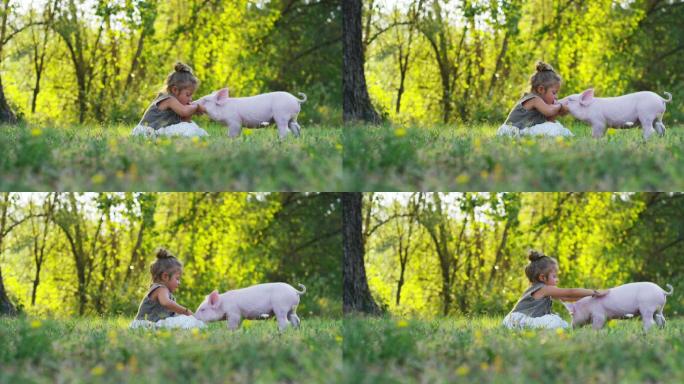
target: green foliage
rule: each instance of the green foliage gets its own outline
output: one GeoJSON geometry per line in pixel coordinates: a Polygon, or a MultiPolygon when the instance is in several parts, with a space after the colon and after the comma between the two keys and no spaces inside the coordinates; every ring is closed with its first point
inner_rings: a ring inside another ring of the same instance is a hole
{"type": "Polygon", "coordinates": [[[89,314],[134,316],[151,282],[149,266],[155,259],[155,248],[165,247],[178,257],[184,266],[181,285],[175,293],[178,303],[194,310],[212,290],[226,291],[264,282],[282,281],[295,285],[300,282],[308,288],[300,303],[298,312],[304,317],[315,315],[337,317],[341,315],[341,227],[340,203],[338,194],[314,193],[299,194],[221,193],[197,193],[91,193],[11,194],[8,210],[9,223],[19,223],[3,240],[4,248],[0,255],[5,287],[25,313],[60,317],[89,314]],[[36,245],[45,249],[40,262],[36,245]]]}
{"type": "Polygon", "coordinates": [[[290,137],[284,141],[280,141],[273,129],[246,130],[241,137],[234,139],[227,138],[225,127],[214,124],[204,126],[213,137],[201,139],[169,138],[149,139],[127,136],[131,128],[119,125],[107,126],[71,126],[45,127],[33,125],[0,126],[0,172],[3,176],[0,181],[0,190],[62,190],[115,191],[200,190],[206,191],[219,190],[274,191],[301,190],[339,190],[342,177],[341,130],[316,126],[305,127],[301,138],[290,137]]]}
{"type": "Polygon", "coordinates": [[[669,127],[665,136],[644,142],[640,130],[609,130],[607,136],[599,140],[591,138],[590,129],[584,124],[566,125],[576,136],[572,138],[527,138],[515,139],[495,136],[497,126],[487,125],[467,125],[456,128],[441,126],[362,126],[350,128],[343,133],[344,153],[343,163],[345,187],[349,190],[372,191],[410,190],[497,191],[621,191],[681,190],[684,186],[682,133],[679,126],[669,127]]]}
{"type": "MultiPolygon", "coordinates": [[[[682,249],[681,227],[684,207],[680,193],[510,193],[459,193],[367,194],[365,208],[370,219],[367,226],[375,229],[366,242],[366,268],[373,297],[393,313],[426,316],[458,314],[500,314],[509,312],[529,284],[524,272],[528,249],[537,249],[557,259],[559,264],[560,287],[607,288],[635,281],[652,281],[665,288],[669,282],[679,292],[683,273],[679,260],[682,249]],[[411,225],[413,235],[405,237],[411,225]]],[[[676,315],[684,312],[684,301],[676,295],[667,300],[666,313],[676,315]]],[[[566,312],[560,303],[556,302],[557,311],[566,312]]]]}
{"type": "Polygon", "coordinates": [[[0,383],[25,382],[47,382],[56,380],[117,383],[124,382],[158,383],[174,381],[255,383],[304,381],[309,382],[322,382],[335,381],[340,375],[340,323],[336,321],[302,317],[302,327],[298,330],[291,329],[279,335],[274,321],[246,321],[240,330],[233,332],[227,330],[224,323],[213,323],[205,330],[127,330],[129,319],[115,318],[107,320],[83,318],[67,320],[42,320],[27,318],[0,318],[0,342],[4,346],[0,352],[0,383]]]}
{"type": "Polygon", "coordinates": [[[456,2],[441,0],[423,1],[415,0],[403,2],[381,1],[365,2],[364,24],[372,27],[365,33],[369,43],[366,53],[366,74],[373,103],[396,123],[419,123],[476,122],[502,123],[521,93],[529,90],[529,77],[534,71],[534,62],[543,60],[551,64],[563,78],[560,96],[579,92],[590,87],[595,88],[598,96],[612,96],[644,90],[673,93],[674,102],[669,105],[665,119],[677,125],[683,120],[682,103],[684,92],[681,69],[684,29],[679,21],[684,15],[684,8],[676,2],[651,2],[647,1],[617,2],[606,0],[583,2],[568,0],[550,2],[541,0],[523,1],[456,2]],[[396,108],[398,93],[402,93],[400,112],[396,108]],[[402,66],[407,76],[401,76],[402,66]]]}
{"type": "Polygon", "coordinates": [[[684,380],[684,372],[679,362],[684,356],[684,324],[680,318],[668,321],[665,329],[653,329],[645,335],[639,320],[610,321],[606,328],[598,332],[588,328],[561,331],[549,330],[510,331],[501,326],[501,317],[476,317],[432,320],[413,320],[354,318],[345,320],[343,327],[344,378],[349,382],[364,383],[386,382],[399,383],[441,382],[524,383],[532,381],[546,382],[551,381],[581,383],[624,382],[679,382],[684,380]]]}
{"type": "Polygon", "coordinates": [[[91,122],[135,124],[165,82],[177,59],[192,66],[201,83],[194,98],[226,86],[230,88],[232,96],[246,96],[269,91],[304,92],[310,97],[301,114],[302,121],[327,124],[341,121],[341,87],[341,7],[339,3],[325,0],[288,2],[279,0],[263,1],[163,1],[153,0],[85,2],[81,0],[58,1],[47,0],[42,8],[12,7],[11,21],[29,26],[6,44],[2,78],[5,95],[19,115],[31,122],[70,124],[91,122]]]}

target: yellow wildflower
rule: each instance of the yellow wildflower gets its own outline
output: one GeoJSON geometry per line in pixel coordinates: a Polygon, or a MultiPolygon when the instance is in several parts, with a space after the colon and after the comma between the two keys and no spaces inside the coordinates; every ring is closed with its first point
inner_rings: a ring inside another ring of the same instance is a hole
{"type": "Polygon", "coordinates": [[[456,373],[460,376],[464,376],[468,374],[470,372],[470,368],[466,365],[461,365],[460,367],[456,369],[456,373]]]}
{"type": "Polygon", "coordinates": [[[91,181],[94,184],[102,184],[106,179],[105,175],[104,175],[100,172],[99,172],[92,176],[91,181]]]}
{"type": "Polygon", "coordinates": [[[404,328],[408,326],[409,324],[407,320],[402,319],[397,322],[397,327],[400,328],[404,328]]]}
{"type": "Polygon", "coordinates": [[[101,364],[99,364],[97,365],[91,369],[90,373],[94,376],[100,376],[104,374],[106,370],[105,369],[101,364]]]}
{"type": "Polygon", "coordinates": [[[458,176],[457,175],[456,182],[458,184],[466,184],[469,182],[470,178],[470,176],[466,174],[462,174],[458,176]]]}

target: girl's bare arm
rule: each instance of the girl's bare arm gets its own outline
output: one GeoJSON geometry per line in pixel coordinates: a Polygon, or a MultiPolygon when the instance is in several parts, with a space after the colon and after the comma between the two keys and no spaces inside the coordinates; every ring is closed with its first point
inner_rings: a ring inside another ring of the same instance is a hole
{"type": "Polygon", "coordinates": [[[557,115],[561,109],[561,104],[547,104],[539,97],[535,97],[523,103],[523,107],[527,109],[535,108],[546,117],[553,117],[557,115]]]}
{"type": "Polygon", "coordinates": [[[159,108],[163,110],[166,109],[171,109],[183,119],[187,119],[197,112],[200,107],[198,104],[194,104],[184,105],[179,102],[175,97],[169,97],[169,98],[159,103],[159,108]]]}
{"type": "Polygon", "coordinates": [[[593,290],[582,288],[560,288],[553,286],[545,286],[540,289],[539,292],[542,296],[547,296],[551,297],[555,299],[566,299],[567,301],[571,301],[579,299],[583,297],[590,296],[598,296],[596,297],[604,296],[609,291],[605,290],[593,290]]]}
{"type": "Polygon", "coordinates": [[[161,287],[156,290],[157,295],[157,299],[162,306],[167,309],[179,314],[188,315],[193,315],[192,311],[187,308],[181,306],[174,301],[170,299],[168,288],[161,287]]]}

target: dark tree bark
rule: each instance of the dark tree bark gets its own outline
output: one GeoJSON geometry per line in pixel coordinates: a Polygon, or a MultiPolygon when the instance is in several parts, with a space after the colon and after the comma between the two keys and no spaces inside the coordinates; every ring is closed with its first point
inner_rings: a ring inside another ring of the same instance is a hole
{"type": "Polygon", "coordinates": [[[58,4],[55,2],[50,1],[45,5],[44,12],[44,23],[41,31],[43,35],[39,36],[36,35],[36,28],[32,29],[32,36],[33,50],[32,55],[33,67],[35,75],[36,76],[32,92],[31,105],[31,113],[35,114],[38,96],[40,92],[41,79],[47,63],[51,59],[47,55],[48,43],[50,38],[50,34],[53,26],[55,8],[58,4]],[[42,40],[39,42],[39,37],[42,40]]]}
{"type": "MultiPolygon", "coordinates": [[[[31,295],[31,305],[34,306],[36,301],[38,287],[40,283],[40,275],[43,264],[45,260],[46,252],[47,239],[50,232],[50,225],[52,221],[52,217],[57,201],[57,193],[55,192],[47,196],[43,206],[42,223],[37,223],[33,220],[31,220],[32,233],[33,237],[32,252],[33,254],[35,269],[36,267],[31,295]],[[36,224],[42,224],[42,232],[37,228],[36,224]]],[[[30,211],[29,211],[31,216],[39,216],[30,211]]],[[[51,247],[48,250],[49,253],[51,247]]]]}
{"type": "Polygon", "coordinates": [[[0,269],[0,315],[16,315],[16,310],[15,308],[9,299],[6,293],[3,280],[1,266],[0,269]]]}
{"type": "Polygon", "coordinates": [[[362,0],[344,0],[342,5],[343,17],[343,116],[345,122],[363,121],[373,123],[379,123],[381,119],[372,106],[368,93],[364,71],[364,61],[362,31],[362,0]]]}
{"type": "Polygon", "coordinates": [[[362,193],[342,193],[343,223],[343,246],[344,250],[343,263],[343,307],[344,313],[360,312],[370,314],[377,314],[381,312],[371,295],[368,285],[364,263],[364,251],[362,231],[362,193]]]}
{"type": "MultiPolygon", "coordinates": [[[[4,239],[10,231],[20,223],[20,221],[12,221],[11,217],[8,218],[10,201],[10,192],[2,193],[2,199],[0,202],[0,255],[2,255],[4,239]]],[[[0,315],[16,315],[16,309],[7,296],[2,277],[2,270],[0,265],[0,315]]]]}
{"type": "Polygon", "coordinates": [[[16,116],[11,109],[5,97],[4,93],[4,89],[2,84],[2,80],[0,77],[0,122],[5,123],[16,123],[16,116]]]}
{"type": "MultiPolygon", "coordinates": [[[[2,78],[0,76],[0,123],[16,123],[16,116],[12,111],[6,99],[2,82],[2,78]]],[[[3,1],[2,18],[0,22],[0,64],[2,61],[3,49],[7,39],[8,27],[7,23],[11,10],[9,1],[3,1]]]]}

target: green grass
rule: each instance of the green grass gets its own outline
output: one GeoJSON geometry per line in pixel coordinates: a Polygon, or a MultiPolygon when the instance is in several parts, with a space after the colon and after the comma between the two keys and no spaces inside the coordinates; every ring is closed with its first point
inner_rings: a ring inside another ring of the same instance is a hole
{"type": "Polygon", "coordinates": [[[339,190],[342,177],[341,129],[320,126],[304,127],[301,138],[288,137],[281,143],[274,128],[250,130],[237,139],[228,138],[222,125],[202,125],[212,136],[202,139],[176,138],[149,139],[129,136],[132,126],[80,126],[58,127],[30,126],[0,126],[0,190],[117,191],[220,191],[231,190],[254,191],[322,191],[339,190]]]}
{"type": "Polygon", "coordinates": [[[126,327],[131,319],[111,319],[33,320],[0,318],[0,383],[43,382],[128,382],[151,383],[174,382],[288,383],[339,382],[341,371],[340,321],[311,318],[303,318],[300,330],[289,329],[279,335],[275,321],[247,321],[239,331],[231,332],[226,329],[225,322],[211,323],[208,329],[198,331],[184,330],[131,330],[126,327]]]}
{"type": "Polygon", "coordinates": [[[344,135],[344,183],[347,190],[368,191],[418,190],[443,191],[625,191],[684,190],[684,126],[668,127],[665,137],[654,137],[646,143],[643,139],[641,129],[610,130],[604,139],[592,139],[589,127],[583,124],[565,125],[575,133],[575,137],[563,139],[541,137],[516,139],[495,136],[497,125],[457,126],[407,127],[387,126],[372,127],[364,126],[346,129],[344,135]]]}
{"type": "Polygon", "coordinates": [[[684,319],[669,319],[665,329],[653,329],[645,334],[639,319],[612,321],[603,330],[595,331],[590,328],[563,331],[547,330],[510,331],[501,326],[501,318],[492,318],[421,320],[404,320],[355,318],[344,320],[343,343],[345,364],[344,371],[345,381],[356,383],[445,383],[450,382],[509,383],[550,382],[563,383],[684,383],[684,319]]]}

